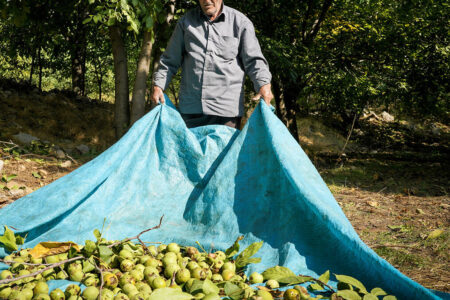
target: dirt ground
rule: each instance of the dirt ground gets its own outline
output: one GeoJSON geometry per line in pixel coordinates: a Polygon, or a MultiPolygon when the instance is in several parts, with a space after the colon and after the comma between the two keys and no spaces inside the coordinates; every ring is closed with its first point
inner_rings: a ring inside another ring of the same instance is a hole
{"type": "MultiPolygon", "coordinates": [[[[370,247],[404,274],[428,288],[450,292],[449,246],[450,204],[450,199],[448,195],[412,195],[411,190],[407,188],[401,192],[389,192],[388,185],[378,191],[374,191],[359,187],[352,186],[351,179],[347,179],[347,186],[337,185],[329,174],[330,170],[322,170],[322,173],[336,199],[363,241],[370,247]]],[[[416,189],[416,193],[424,192],[416,189]]]]}
{"type": "MultiPolygon", "coordinates": [[[[337,163],[335,159],[324,158],[319,155],[308,153],[346,215],[364,242],[403,273],[428,288],[450,292],[449,244],[450,240],[450,198],[448,193],[450,178],[447,148],[438,145],[436,153],[427,152],[414,156],[389,158],[375,155],[356,156],[337,163]]],[[[105,103],[97,105],[88,101],[61,99],[71,104],[57,104],[58,94],[39,95],[39,100],[28,104],[35,96],[27,94],[26,98],[15,92],[11,95],[0,94],[0,159],[4,164],[0,174],[0,208],[33,191],[56,180],[74,170],[106,149],[113,139],[112,114],[111,107],[105,103]],[[27,147],[18,145],[11,137],[21,131],[44,138],[47,143],[27,147]],[[74,148],[81,143],[88,145],[90,149],[86,154],[77,153],[74,148]],[[59,145],[65,154],[57,158],[53,145],[59,145]],[[65,115],[61,124],[60,115],[65,115]],[[70,107],[70,113],[63,114],[70,107]]],[[[301,140],[316,145],[320,144],[318,137],[327,142],[327,150],[334,145],[329,145],[330,138],[321,130],[318,134],[317,125],[310,135],[304,134],[301,140]]],[[[333,138],[336,142],[339,150],[346,139],[333,134],[333,138]]],[[[435,140],[426,145],[435,145],[435,140]]]]}

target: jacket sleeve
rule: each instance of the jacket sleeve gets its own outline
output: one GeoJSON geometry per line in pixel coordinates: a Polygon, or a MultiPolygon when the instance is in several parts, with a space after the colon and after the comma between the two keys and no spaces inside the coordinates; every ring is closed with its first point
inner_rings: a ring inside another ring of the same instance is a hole
{"type": "Polygon", "coordinates": [[[244,67],[245,72],[249,76],[253,83],[255,91],[259,92],[260,88],[265,85],[270,83],[272,76],[269,70],[268,62],[263,55],[258,41],[255,32],[253,24],[250,21],[246,22],[243,30],[241,34],[240,57],[244,67]]]}
{"type": "Polygon", "coordinates": [[[157,71],[153,75],[153,85],[158,86],[164,90],[166,90],[174,74],[176,74],[182,63],[184,50],[185,49],[184,42],[184,31],[182,25],[183,18],[178,22],[172,35],[169,41],[166,49],[160,58],[159,65],[157,71]]]}

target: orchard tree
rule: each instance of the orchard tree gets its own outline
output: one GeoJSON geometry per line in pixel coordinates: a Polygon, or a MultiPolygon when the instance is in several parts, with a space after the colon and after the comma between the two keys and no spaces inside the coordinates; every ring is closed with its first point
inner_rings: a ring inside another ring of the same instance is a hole
{"type": "Polygon", "coordinates": [[[264,54],[268,60],[273,77],[272,85],[276,103],[277,114],[281,118],[297,141],[299,139],[296,119],[300,109],[297,101],[310,80],[320,71],[320,62],[310,60],[309,55],[315,44],[317,36],[332,4],[333,0],[310,0],[306,1],[290,0],[253,0],[250,6],[245,2],[231,0],[226,2],[241,11],[249,17],[254,24],[264,54]]]}
{"type": "Polygon", "coordinates": [[[31,58],[29,77],[30,84],[37,66],[39,76],[38,85],[40,90],[42,86],[42,70],[44,66],[63,70],[69,65],[72,82],[72,90],[81,95],[85,94],[85,71],[87,39],[86,39],[88,28],[82,22],[86,16],[86,10],[87,6],[77,0],[69,0],[62,3],[49,1],[37,0],[7,1],[2,0],[0,4],[0,10],[2,18],[7,24],[6,28],[9,32],[10,50],[15,55],[21,54],[31,58]],[[70,58],[66,59],[68,53],[70,58]]]}
{"type": "Polygon", "coordinates": [[[90,9],[90,13],[83,23],[93,22],[103,28],[107,28],[111,42],[114,62],[115,86],[115,123],[116,137],[119,138],[126,132],[130,124],[129,89],[128,66],[128,55],[126,49],[126,33],[127,31],[142,39],[132,94],[131,123],[133,123],[141,117],[145,112],[145,97],[147,89],[147,81],[150,68],[153,46],[155,42],[155,27],[169,22],[173,19],[175,1],[163,0],[157,0],[153,1],[145,0],[109,0],[103,1],[89,0],[90,9]]]}

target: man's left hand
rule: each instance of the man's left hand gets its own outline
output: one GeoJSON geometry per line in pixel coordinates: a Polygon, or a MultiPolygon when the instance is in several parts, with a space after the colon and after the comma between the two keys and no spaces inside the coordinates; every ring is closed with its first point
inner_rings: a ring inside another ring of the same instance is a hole
{"type": "Polygon", "coordinates": [[[271,101],[274,97],[271,90],[271,85],[270,83],[261,87],[258,94],[252,99],[254,100],[258,100],[262,97],[267,105],[271,105],[271,101]]]}

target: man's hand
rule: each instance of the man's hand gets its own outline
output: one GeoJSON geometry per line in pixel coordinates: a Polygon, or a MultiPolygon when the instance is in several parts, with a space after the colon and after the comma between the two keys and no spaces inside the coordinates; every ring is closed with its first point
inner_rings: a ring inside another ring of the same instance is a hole
{"type": "Polygon", "coordinates": [[[164,94],[162,89],[158,86],[154,85],[153,88],[152,97],[151,95],[152,106],[156,106],[158,103],[158,102],[162,104],[163,103],[165,102],[164,94]]]}
{"type": "Polygon", "coordinates": [[[254,100],[258,100],[262,97],[267,105],[271,106],[271,101],[274,97],[271,90],[271,85],[270,83],[261,87],[258,94],[252,99],[254,100]]]}

